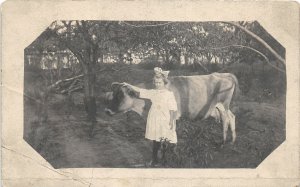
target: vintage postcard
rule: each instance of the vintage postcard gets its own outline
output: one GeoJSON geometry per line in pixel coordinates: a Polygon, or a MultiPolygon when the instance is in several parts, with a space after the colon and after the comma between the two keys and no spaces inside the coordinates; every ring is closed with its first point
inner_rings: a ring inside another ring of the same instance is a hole
{"type": "Polygon", "coordinates": [[[12,1],[2,3],[2,55],[1,126],[1,184],[6,187],[23,186],[176,186],[300,186],[299,137],[300,133],[299,122],[299,3],[286,1],[127,1],[12,1]]]}

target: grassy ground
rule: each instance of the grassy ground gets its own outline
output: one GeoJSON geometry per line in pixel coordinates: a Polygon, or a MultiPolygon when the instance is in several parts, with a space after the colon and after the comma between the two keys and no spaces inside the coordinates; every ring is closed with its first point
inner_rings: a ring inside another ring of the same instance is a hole
{"type": "MultiPolygon", "coordinates": [[[[24,137],[30,145],[56,168],[89,167],[146,167],[146,163],[150,161],[152,144],[144,138],[146,120],[132,112],[111,117],[104,114],[104,105],[99,99],[96,125],[86,122],[86,115],[82,102],[83,96],[80,92],[73,95],[74,103],[70,106],[65,96],[53,95],[50,99],[48,107],[48,119],[45,123],[38,121],[35,103],[24,102],[24,137]]],[[[260,163],[285,140],[285,98],[273,100],[272,102],[256,102],[244,96],[240,101],[235,102],[233,110],[237,119],[236,129],[237,139],[234,145],[227,143],[222,147],[222,126],[209,119],[205,121],[191,121],[187,119],[180,119],[177,123],[178,145],[177,150],[178,156],[167,148],[163,167],[208,168],[254,168],[260,163]]],[[[106,91],[110,90],[109,86],[112,81],[136,83],[148,81],[152,75],[152,71],[133,70],[129,75],[134,74],[135,76],[128,76],[128,71],[110,72],[111,76],[104,74],[98,75],[99,89],[106,91]],[[137,81],[134,77],[143,77],[137,81]],[[114,81],[110,77],[116,77],[114,81]]],[[[170,72],[175,75],[181,72],[170,72]]]]}

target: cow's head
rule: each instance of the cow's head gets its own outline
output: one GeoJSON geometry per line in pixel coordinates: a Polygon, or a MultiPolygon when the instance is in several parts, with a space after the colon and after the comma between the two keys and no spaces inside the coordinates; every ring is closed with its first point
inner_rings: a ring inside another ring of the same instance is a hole
{"type": "Polygon", "coordinates": [[[135,102],[134,102],[137,98],[138,97],[138,93],[133,90],[129,87],[121,83],[112,83],[112,92],[107,93],[106,98],[108,102],[108,106],[109,107],[105,108],[105,112],[110,115],[113,115],[117,113],[124,113],[133,109],[135,106],[134,107],[135,102]]]}

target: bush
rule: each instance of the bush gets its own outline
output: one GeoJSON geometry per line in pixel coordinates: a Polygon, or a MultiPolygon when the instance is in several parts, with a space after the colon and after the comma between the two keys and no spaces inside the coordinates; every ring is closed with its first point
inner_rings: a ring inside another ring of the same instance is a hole
{"type": "Polygon", "coordinates": [[[201,167],[202,168],[208,167],[210,162],[214,159],[214,152],[219,148],[222,143],[222,127],[211,119],[199,122],[194,122],[184,119],[180,119],[177,123],[177,136],[182,138],[178,141],[176,150],[174,153],[172,146],[166,142],[162,142],[167,144],[165,152],[165,157],[162,161],[166,167],[181,168],[185,167],[188,168],[194,167],[197,168],[201,167]]]}
{"type": "Polygon", "coordinates": [[[173,61],[173,62],[165,63],[161,66],[163,67],[161,68],[171,70],[176,70],[181,69],[182,65],[178,63],[173,61]]]}
{"type": "Polygon", "coordinates": [[[264,70],[258,65],[254,66],[255,71],[251,72],[247,64],[239,64],[234,66],[230,66],[226,71],[230,73],[234,73],[237,77],[242,94],[254,101],[263,102],[261,101],[268,102],[272,102],[280,98],[285,95],[286,91],[286,75],[268,66],[265,67],[264,70]],[[248,69],[249,71],[245,71],[248,69]]]}
{"type": "Polygon", "coordinates": [[[156,67],[161,67],[161,64],[158,62],[141,62],[139,65],[140,68],[143,69],[148,70],[152,70],[156,67]]]}

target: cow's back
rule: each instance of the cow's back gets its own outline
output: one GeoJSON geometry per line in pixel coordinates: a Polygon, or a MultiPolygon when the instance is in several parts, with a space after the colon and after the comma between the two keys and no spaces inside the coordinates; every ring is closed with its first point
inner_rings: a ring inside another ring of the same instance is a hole
{"type": "Polygon", "coordinates": [[[235,84],[232,78],[230,78],[232,74],[224,73],[214,73],[209,75],[187,76],[182,76],[170,77],[169,89],[174,92],[178,106],[178,110],[179,116],[183,116],[188,117],[192,119],[198,118],[203,119],[209,116],[209,114],[213,107],[217,102],[226,103],[226,107],[229,106],[232,96],[233,91],[235,87],[235,84]]]}

